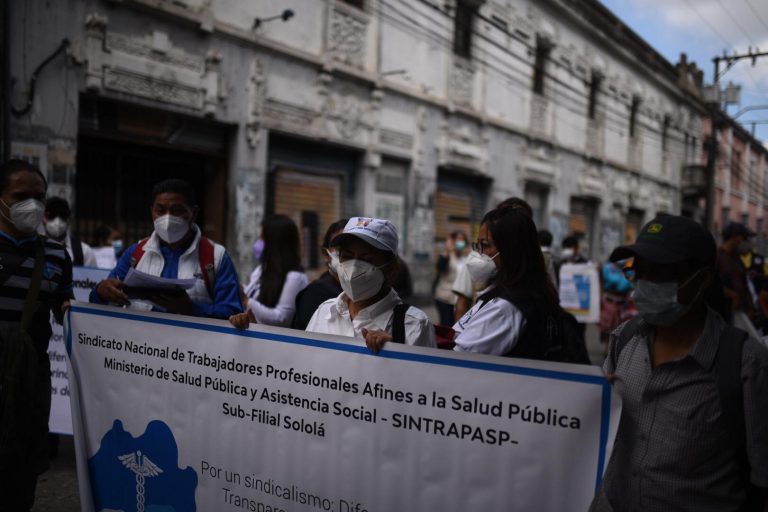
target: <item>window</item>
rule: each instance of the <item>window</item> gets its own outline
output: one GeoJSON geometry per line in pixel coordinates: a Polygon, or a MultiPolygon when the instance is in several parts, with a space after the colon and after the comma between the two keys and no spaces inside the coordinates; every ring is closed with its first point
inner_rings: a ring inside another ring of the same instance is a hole
{"type": "Polygon", "coordinates": [[[456,7],[454,33],[453,50],[456,55],[470,59],[471,53],[473,23],[477,8],[460,0],[456,7]]]}
{"type": "Polygon", "coordinates": [[[629,127],[629,134],[631,138],[634,138],[636,133],[637,116],[641,100],[639,96],[635,95],[632,99],[630,114],[629,127]]]}
{"type": "Polygon", "coordinates": [[[553,44],[547,39],[537,35],[535,54],[533,86],[533,92],[537,94],[543,95],[545,78],[546,64],[551,52],[553,44]]]}
{"type": "Polygon", "coordinates": [[[743,175],[741,167],[741,154],[739,151],[733,150],[731,157],[731,186],[733,190],[738,191],[742,190],[743,175]]]}
{"type": "Polygon", "coordinates": [[[548,225],[547,220],[547,212],[549,189],[547,186],[532,182],[528,182],[525,186],[524,193],[524,197],[526,201],[530,205],[533,212],[533,218],[535,225],[542,228],[548,225]]]}
{"type": "Polygon", "coordinates": [[[588,113],[589,119],[595,119],[597,107],[598,96],[603,78],[602,72],[593,69],[590,84],[588,113]]]}
{"type": "Polygon", "coordinates": [[[364,0],[341,0],[343,4],[344,3],[353,6],[360,9],[363,9],[364,5],[364,0]]]}
{"type": "Polygon", "coordinates": [[[668,133],[671,121],[670,115],[665,115],[663,121],[662,132],[661,136],[662,140],[662,151],[665,152],[668,147],[668,133]]]}
{"type": "Polygon", "coordinates": [[[505,20],[495,15],[491,15],[490,22],[499,29],[506,34],[509,33],[509,29],[508,24],[505,20]]]}

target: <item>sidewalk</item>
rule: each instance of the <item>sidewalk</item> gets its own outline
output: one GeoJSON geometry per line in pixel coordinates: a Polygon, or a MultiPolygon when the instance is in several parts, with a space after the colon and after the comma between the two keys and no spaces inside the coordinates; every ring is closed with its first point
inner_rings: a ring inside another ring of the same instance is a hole
{"type": "Polygon", "coordinates": [[[51,461],[51,468],[38,478],[35,506],[32,508],[33,512],[80,512],[80,503],[76,468],[73,436],[61,435],[60,440],[59,453],[57,458],[51,461]]]}

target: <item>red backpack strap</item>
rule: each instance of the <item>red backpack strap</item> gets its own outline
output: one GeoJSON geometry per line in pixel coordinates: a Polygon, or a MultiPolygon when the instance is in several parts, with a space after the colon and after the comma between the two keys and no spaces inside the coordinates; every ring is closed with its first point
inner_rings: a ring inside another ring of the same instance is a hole
{"type": "Polygon", "coordinates": [[[205,237],[201,237],[199,243],[198,249],[199,257],[199,262],[206,288],[210,297],[213,299],[213,289],[215,281],[214,243],[209,239],[205,237]]]}
{"type": "Polygon", "coordinates": [[[144,248],[149,239],[148,237],[144,239],[140,240],[137,244],[135,249],[131,256],[131,267],[136,268],[139,262],[145,253],[144,248]]]}

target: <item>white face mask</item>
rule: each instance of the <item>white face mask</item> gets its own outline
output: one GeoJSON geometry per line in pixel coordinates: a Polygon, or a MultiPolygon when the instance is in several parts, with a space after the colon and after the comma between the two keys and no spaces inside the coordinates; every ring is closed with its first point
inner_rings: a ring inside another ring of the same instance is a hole
{"type": "Polygon", "coordinates": [[[334,250],[334,251],[326,249],[326,253],[327,253],[331,260],[328,264],[328,268],[331,273],[337,276],[338,272],[338,267],[340,263],[339,260],[338,252],[334,250]]]}
{"type": "Polygon", "coordinates": [[[384,283],[384,275],[381,268],[362,260],[351,259],[339,263],[336,267],[337,272],[342,289],[349,299],[355,302],[367,300],[377,294],[381,289],[384,283]]]}
{"type": "Polygon", "coordinates": [[[44,216],[45,207],[42,202],[32,198],[17,202],[9,207],[5,202],[0,200],[9,210],[10,218],[6,217],[3,213],[4,217],[13,224],[16,229],[25,234],[30,234],[34,232],[40,224],[44,216]]]}
{"type": "Polygon", "coordinates": [[[172,244],[178,242],[186,235],[189,230],[189,222],[182,218],[168,214],[157,218],[154,222],[154,227],[156,232],[161,239],[167,243],[172,244]]]}
{"type": "Polygon", "coordinates": [[[484,284],[494,277],[497,271],[496,265],[493,260],[498,256],[498,252],[492,257],[490,257],[485,254],[473,251],[465,258],[465,264],[470,275],[472,282],[478,284],[484,284]]]}
{"type": "Polygon", "coordinates": [[[55,239],[59,239],[63,237],[66,233],[68,227],[68,223],[60,217],[56,217],[45,224],[45,229],[47,233],[51,238],[55,239]]]}
{"type": "Polygon", "coordinates": [[[567,249],[563,249],[561,253],[562,258],[567,259],[569,259],[573,257],[575,253],[574,249],[568,248],[567,249]]]}

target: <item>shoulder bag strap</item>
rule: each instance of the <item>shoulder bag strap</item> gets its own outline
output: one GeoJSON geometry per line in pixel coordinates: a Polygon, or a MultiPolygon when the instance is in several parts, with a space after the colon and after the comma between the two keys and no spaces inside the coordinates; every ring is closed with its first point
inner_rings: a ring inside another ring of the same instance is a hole
{"type": "Polygon", "coordinates": [[[392,332],[393,342],[403,344],[405,344],[405,315],[407,310],[410,306],[404,303],[402,303],[395,306],[393,313],[392,328],[392,332]]]}
{"type": "Polygon", "coordinates": [[[29,289],[27,292],[23,311],[20,324],[20,329],[26,333],[36,308],[35,307],[42,279],[43,271],[45,263],[45,242],[41,237],[37,243],[34,267],[29,289]]]}
{"type": "Polygon", "coordinates": [[[641,320],[640,316],[638,315],[625,322],[627,323],[622,329],[616,341],[616,346],[614,351],[615,357],[613,364],[615,368],[618,362],[619,355],[624,348],[631,340],[638,331],[640,326],[641,320]]]}
{"type": "Polygon", "coordinates": [[[750,512],[756,511],[763,512],[766,501],[765,489],[759,489],[750,482],[751,469],[747,452],[746,423],[744,404],[742,376],[741,377],[743,348],[748,336],[747,332],[726,325],[720,337],[716,361],[716,378],[720,398],[723,423],[735,450],[737,464],[742,474],[746,488],[747,500],[739,511],[750,512]]]}

